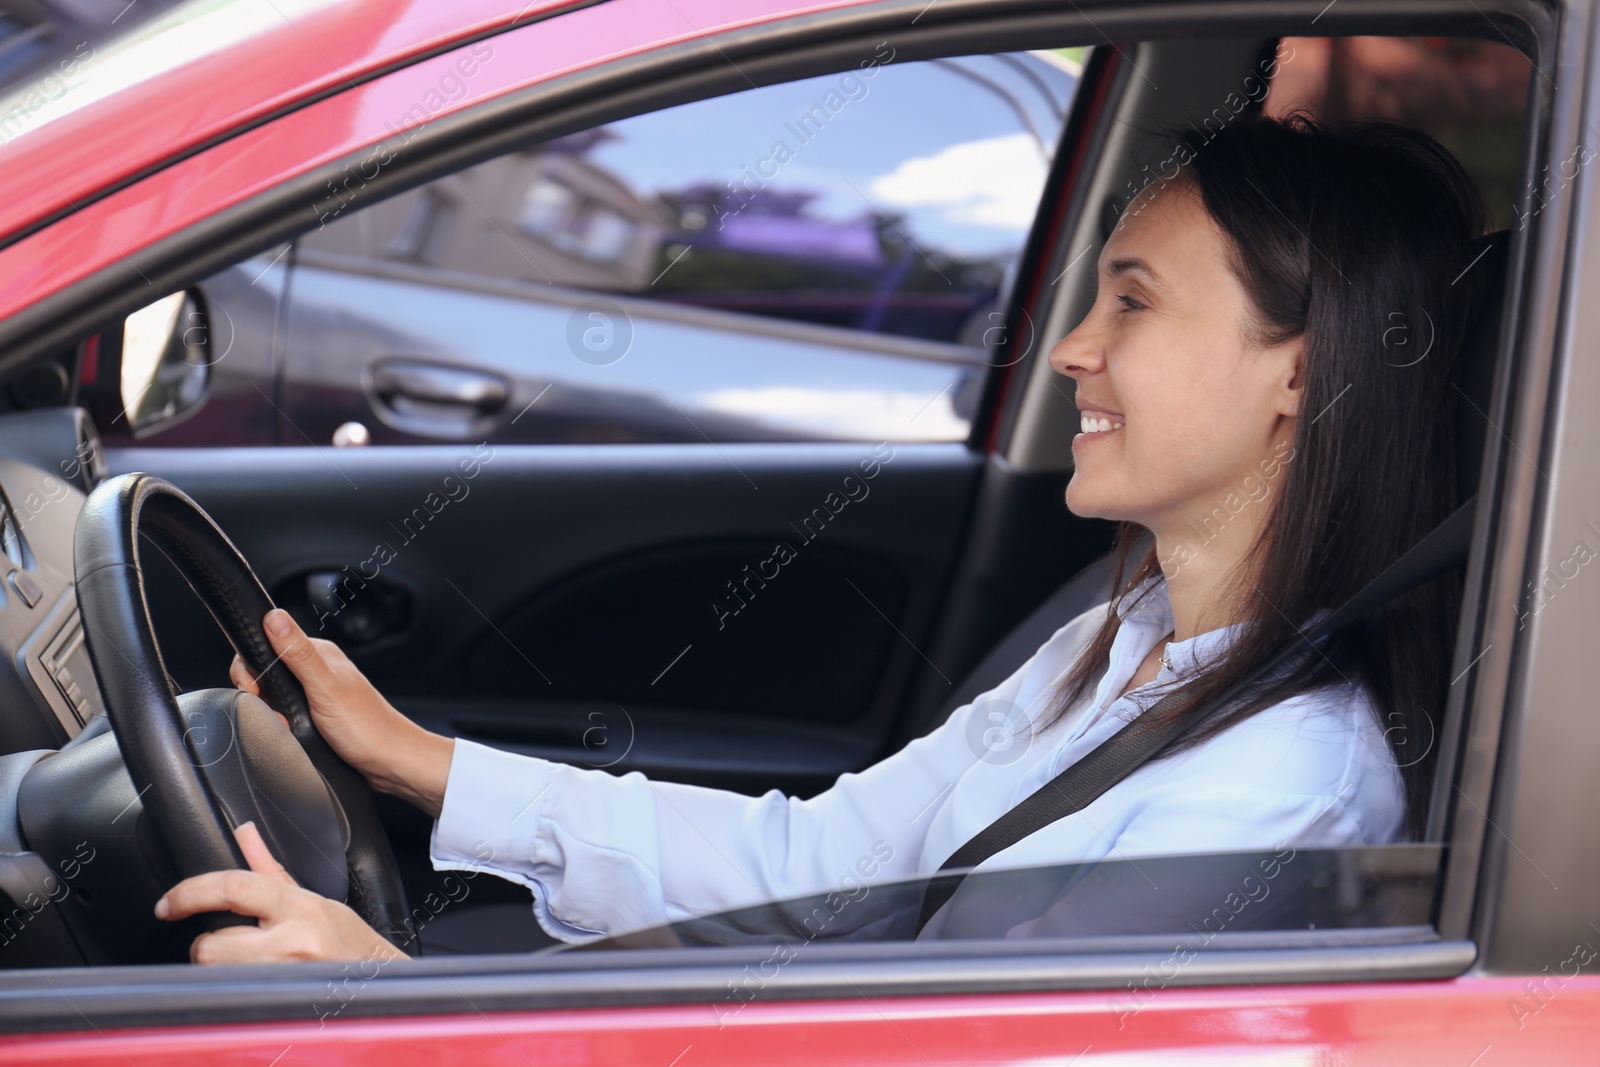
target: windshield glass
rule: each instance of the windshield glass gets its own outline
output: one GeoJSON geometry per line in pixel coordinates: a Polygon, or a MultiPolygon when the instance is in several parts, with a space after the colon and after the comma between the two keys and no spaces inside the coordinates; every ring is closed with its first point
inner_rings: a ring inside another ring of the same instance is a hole
{"type": "Polygon", "coordinates": [[[153,18],[102,29],[90,26],[84,39],[72,47],[63,35],[55,50],[65,54],[54,66],[34,64],[31,77],[0,91],[0,115],[6,119],[5,142],[24,130],[31,130],[141,82],[234,45],[247,38],[281,26],[286,21],[331,4],[335,0],[283,0],[271,5],[249,4],[239,0],[215,0],[209,3],[180,5],[153,18]]]}

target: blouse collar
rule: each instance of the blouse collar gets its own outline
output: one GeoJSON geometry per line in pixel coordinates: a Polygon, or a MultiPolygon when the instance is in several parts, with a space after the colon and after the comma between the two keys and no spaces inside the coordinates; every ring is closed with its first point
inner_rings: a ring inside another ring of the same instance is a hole
{"type": "MultiPolygon", "coordinates": [[[[1115,602],[1115,610],[1122,621],[1110,651],[1110,666],[1093,700],[1103,708],[1110,693],[1119,693],[1153,648],[1173,630],[1173,606],[1166,590],[1166,579],[1158,574],[1141,581],[1115,602]]],[[[1155,677],[1156,683],[1168,683],[1188,677],[1223,655],[1242,634],[1245,623],[1236,622],[1166,645],[1166,661],[1155,677]]]]}

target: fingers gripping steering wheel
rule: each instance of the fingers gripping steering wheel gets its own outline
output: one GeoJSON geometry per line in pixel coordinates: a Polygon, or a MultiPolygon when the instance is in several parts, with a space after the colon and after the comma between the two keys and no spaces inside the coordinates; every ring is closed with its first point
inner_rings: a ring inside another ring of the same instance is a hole
{"type": "Polygon", "coordinates": [[[75,582],[86,644],[124,762],[156,831],[180,877],[247,866],[231,828],[253,818],[299,884],[347,902],[367,923],[392,942],[404,937],[408,911],[398,869],[366,782],[319,736],[300,682],[276,656],[260,625],[274,604],[249,565],[225,534],[192,499],[164,479],[138,472],[109,479],[90,494],[77,521],[74,545],[75,582]],[[289,719],[292,740],[257,698],[231,688],[175,694],[158,648],[146,600],[140,550],[154,544],[193,588],[259,683],[262,699],[289,719]]]}

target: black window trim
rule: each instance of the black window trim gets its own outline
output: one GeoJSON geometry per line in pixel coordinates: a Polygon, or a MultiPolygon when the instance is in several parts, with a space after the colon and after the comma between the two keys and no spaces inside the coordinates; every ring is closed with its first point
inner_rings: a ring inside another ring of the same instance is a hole
{"type": "MultiPolygon", "coordinates": [[[[32,970],[0,974],[0,1034],[84,1030],[86,1019],[98,1029],[316,1020],[318,1007],[343,1019],[464,1013],[683,1004],[739,1006],[728,990],[748,969],[754,974],[773,954],[770,946],[732,948],[642,949],[554,954],[532,969],[524,956],[436,957],[390,964],[370,979],[349,964],[278,964],[200,968],[189,965],[32,970]],[[359,996],[335,997],[328,991],[358,972],[359,996]]],[[[759,989],[755,1002],[917,996],[1103,990],[1109,1003],[1152,974],[1162,975],[1159,988],[1437,979],[1461,974],[1477,957],[1473,942],[1438,940],[1426,926],[1375,931],[1339,931],[1296,936],[1224,932],[1170,978],[1173,938],[1106,939],[1089,951],[1063,951],[1063,944],[1045,941],[805,945],[759,989]]]]}

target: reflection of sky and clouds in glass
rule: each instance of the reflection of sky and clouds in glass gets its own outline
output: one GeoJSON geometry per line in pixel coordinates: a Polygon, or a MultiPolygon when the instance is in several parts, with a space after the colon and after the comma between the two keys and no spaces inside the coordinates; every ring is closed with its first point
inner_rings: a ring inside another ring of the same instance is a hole
{"type": "Polygon", "coordinates": [[[1015,61],[993,56],[878,66],[869,79],[855,70],[855,84],[845,83],[846,74],[829,75],[688,104],[610,125],[617,137],[596,147],[588,156],[596,164],[639,183],[641,196],[683,189],[699,183],[737,183],[783,140],[794,156],[765,181],[770,191],[818,193],[805,210],[810,217],[842,222],[859,220],[875,209],[906,216],[900,224],[910,238],[925,247],[967,256],[1014,255],[1032,221],[1052,151],[1076,78],[1060,66],[1024,54],[1015,61]],[[801,132],[798,121],[833,90],[840,92],[825,124],[801,132]]]}

